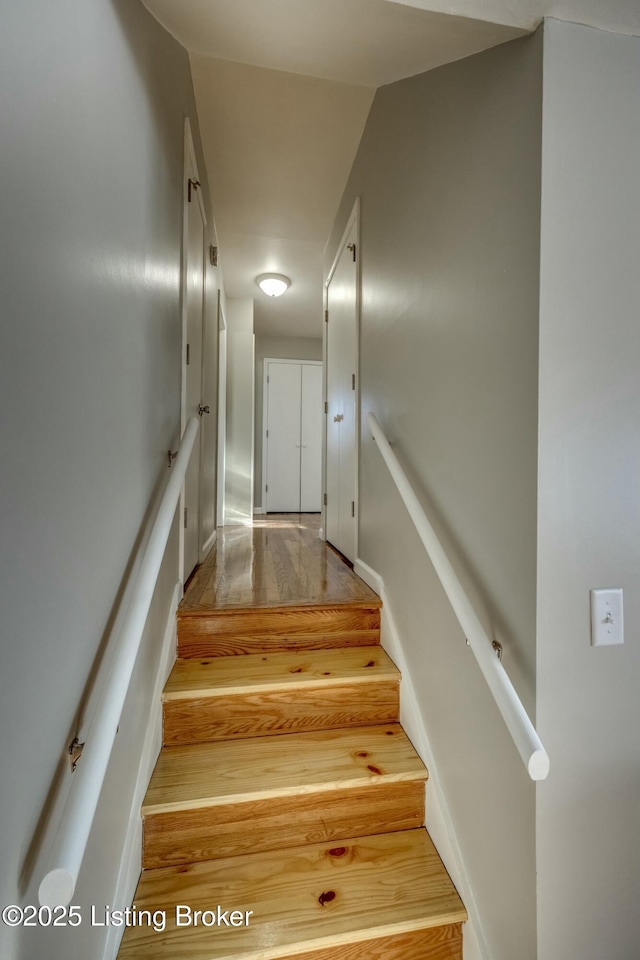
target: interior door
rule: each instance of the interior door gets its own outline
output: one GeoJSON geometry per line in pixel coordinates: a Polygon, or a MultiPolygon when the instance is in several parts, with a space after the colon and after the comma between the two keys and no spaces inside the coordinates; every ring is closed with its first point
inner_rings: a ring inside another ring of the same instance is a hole
{"type": "Polygon", "coordinates": [[[322,403],[322,364],[301,364],[301,456],[300,479],[300,512],[319,512],[321,508],[322,486],[322,430],[323,426],[322,403]]]}
{"type": "Polygon", "coordinates": [[[300,426],[301,404],[301,372],[299,363],[292,363],[268,361],[266,365],[267,391],[266,431],[264,441],[267,445],[266,496],[266,509],[270,512],[300,512],[300,455],[301,447],[300,426]]]}
{"type": "Polygon", "coordinates": [[[201,529],[199,562],[203,561],[215,541],[217,520],[216,512],[217,484],[217,403],[219,286],[218,269],[205,255],[205,291],[203,325],[202,356],[201,425],[200,430],[201,462],[200,523],[201,529]]]}
{"type": "Polygon", "coordinates": [[[226,400],[227,378],[227,335],[226,322],[221,298],[219,298],[219,320],[218,385],[218,408],[217,465],[217,526],[223,526],[225,522],[225,501],[226,447],[226,400]]]}
{"type": "MultiPolygon", "coordinates": [[[[185,421],[194,416],[199,417],[202,398],[202,349],[203,327],[204,271],[204,237],[205,217],[194,161],[188,154],[185,189],[186,193],[186,215],[185,234],[186,246],[184,291],[186,344],[185,349],[185,396],[184,417],[185,421]]],[[[183,509],[183,579],[186,580],[199,561],[200,549],[200,502],[201,440],[196,439],[185,478],[183,509]]]]}
{"type": "Polygon", "coordinates": [[[320,512],[322,492],[322,363],[318,361],[280,360],[265,359],[265,365],[263,473],[265,483],[263,504],[266,512],[320,512]]]}
{"type": "Polygon", "coordinates": [[[326,508],[326,539],[350,560],[354,562],[356,551],[356,522],[355,518],[357,453],[356,414],[357,306],[357,269],[356,260],[357,222],[354,220],[341,248],[338,260],[327,287],[327,385],[326,508]]]}

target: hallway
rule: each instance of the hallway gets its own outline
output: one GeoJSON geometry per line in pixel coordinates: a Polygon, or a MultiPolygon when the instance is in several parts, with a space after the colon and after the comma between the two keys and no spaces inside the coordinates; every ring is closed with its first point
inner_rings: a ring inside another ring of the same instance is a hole
{"type": "MultiPolygon", "coordinates": [[[[0,657],[0,754],[6,772],[0,787],[0,906],[77,905],[86,922],[63,929],[0,925],[2,960],[116,960],[123,927],[91,925],[90,910],[131,905],[142,867],[142,805],[163,740],[203,735],[206,752],[260,737],[259,758],[269,739],[334,736],[324,722],[391,723],[400,670],[403,729],[429,771],[427,827],[468,911],[464,960],[627,960],[640,954],[640,853],[637,843],[640,754],[640,554],[638,550],[640,222],[640,5],[637,0],[461,0],[455,17],[447,0],[109,0],[76,4],[26,0],[6,6],[1,33],[2,257],[3,581],[0,657]],[[321,362],[329,340],[328,279],[357,203],[362,215],[355,244],[358,294],[357,364],[345,386],[357,408],[357,484],[348,504],[357,539],[352,568],[384,602],[382,607],[320,542],[310,517],[299,534],[267,515],[265,368],[272,361],[321,362]],[[439,537],[490,643],[473,648],[368,426],[372,412],[439,537]],[[475,653],[480,649],[535,723],[552,765],[546,782],[533,782],[475,653]],[[195,422],[203,477],[172,505],[161,550],[150,530],[162,488],[182,486],[174,456],[189,422],[195,422]],[[589,591],[605,586],[624,590],[624,644],[593,645],[589,591]],[[218,560],[204,562],[228,508],[256,528],[221,530],[218,560]],[[267,270],[291,280],[285,296],[271,299],[255,282],[267,270]],[[449,57],[428,60],[430,37],[440,49],[440,22],[461,41],[449,57]],[[185,529],[202,565],[185,598],[185,529]],[[270,677],[241,669],[267,656],[270,677]],[[195,341],[187,321],[188,291],[195,306],[195,341]],[[180,660],[163,700],[180,633],[180,660]],[[29,744],[28,762],[16,761],[21,744],[29,744]],[[356,684],[365,701],[346,698],[356,684]]],[[[267,783],[253,768],[246,784],[267,783]]]]}

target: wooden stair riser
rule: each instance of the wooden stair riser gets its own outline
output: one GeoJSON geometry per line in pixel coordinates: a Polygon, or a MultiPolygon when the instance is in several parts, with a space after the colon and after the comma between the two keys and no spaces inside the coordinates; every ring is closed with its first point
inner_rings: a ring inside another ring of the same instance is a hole
{"type": "Polygon", "coordinates": [[[399,682],[392,680],[376,680],[365,683],[339,683],[262,692],[254,691],[242,694],[219,694],[213,697],[198,697],[168,700],[163,703],[164,744],[169,745],[206,741],[264,736],[277,733],[290,733],[309,730],[325,730],[398,721],[399,712],[399,682]]]}
{"type": "Polygon", "coordinates": [[[405,781],[372,783],[366,786],[328,790],[182,810],[153,813],[144,816],[143,866],[148,869],[301,846],[308,843],[326,842],[412,829],[424,825],[424,780],[405,781]]]}
{"type": "Polygon", "coordinates": [[[350,646],[366,646],[380,643],[380,608],[372,606],[346,606],[339,607],[300,607],[269,609],[227,610],[194,613],[178,612],[178,656],[182,658],[196,657],[201,658],[273,651],[327,649],[350,646]]]}
{"type": "Polygon", "coordinates": [[[280,960],[462,960],[462,924],[452,924],[424,930],[419,930],[342,945],[335,945],[322,949],[309,952],[282,955],[280,960]]]}

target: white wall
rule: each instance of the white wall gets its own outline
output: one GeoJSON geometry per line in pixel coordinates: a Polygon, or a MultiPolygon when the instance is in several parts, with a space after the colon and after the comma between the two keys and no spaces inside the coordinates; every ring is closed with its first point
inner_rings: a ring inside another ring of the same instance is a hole
{"type": "Polygon", "coordinates": [[[253,328],[253,299],[230,299],[226,300],[227,336],[227,364],[225,466],[225,524],[250,524],[253,516],[254,397],[255,339],[253,328]]]}
{"type": "MultiPolygon", "coordinates": [[[[2,241],[0,351],[0,399],[3,456],[2,483],[0,702],[1,825],[0,832],[0,904],[36,902],[37,878],[30,869],[48,830],[47,813],[55,802],[58,767],[62,795],[70,782],[61,757],[75,730],[75,719],[114,617],[125,574],[133,564],[149,505],[166,474],[166,451],[176,444],[180,414],[181,326],[179,306],[184,116],[189,114],[204,175],[187,55],[139,3],[128,0],[92,0],[91,4],[25,2],[3,5],[0,37],[2,241]]],[[[112,902],[129,826],[141,752],[177,575],[177,532],[174,528],[137,669],[137,681],[126,706],[110,772],[75,899],[84,907],[112,902]]],[[[80,930],[45,930],[29,936],[0,924],[0,953],[5,960],[100,958],[106,932],[85,922],[80,930]]]]}
{"type": "Polygon", "coordinates": [[[550,20],[545,29],[540,360],[540,440],[538,600],[538,723],[552,762],[551,778],[540,787],[537,818],[539,889],[539,956],[545,960],[630,960],[640,954],[640,661],[639,440],[640,408],[640,272],[637,265],[640,248],[640,40],[550,20]],[[626,645],[607,648],[590,647],[589,589],[610,586],[624,587],[626,645]]]}
{"type": "Polygon", "coordinates": [[[255,509],[261,509],[263,500],[262,460],[263,454],[263,436],[265,427],[263,421],[264,358],[300,359],[307,360],[322,360],[322,339],[303,337],[273,337],[257,336],[255,348],[255,443],[254,466],[254,495],[255,509]]]}
{"type": "MultiPolygon", "coordinates": [[[[438,528],[493,633],[505,643],[504,664],[529,710],[535,706],[536,492],[541,108],[541,37],[536,35],[378,90],[327,251],[326,267],[330,264],[356,196],[361,196],[362,319],[360,349],[362,412],[375,411],[425,504],[432,507],[438,528]]],[[[360,479],[360,556],[383,577],[466,866],[485,929],[491,960],[532,960],[536,956],[535,793],[379,455],[363,422],[360,479]]]]}

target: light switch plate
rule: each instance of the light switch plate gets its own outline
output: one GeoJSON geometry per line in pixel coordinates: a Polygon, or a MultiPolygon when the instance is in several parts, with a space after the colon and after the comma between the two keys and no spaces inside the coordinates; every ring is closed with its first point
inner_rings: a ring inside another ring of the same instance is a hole
{"type": "Polygon", "coordinates": [[[623,592],[622,588],[611,588],[609,589],[594,589],[590,590],[591,604],[591,644],[595,646],[624,644],[623,592]]]}

